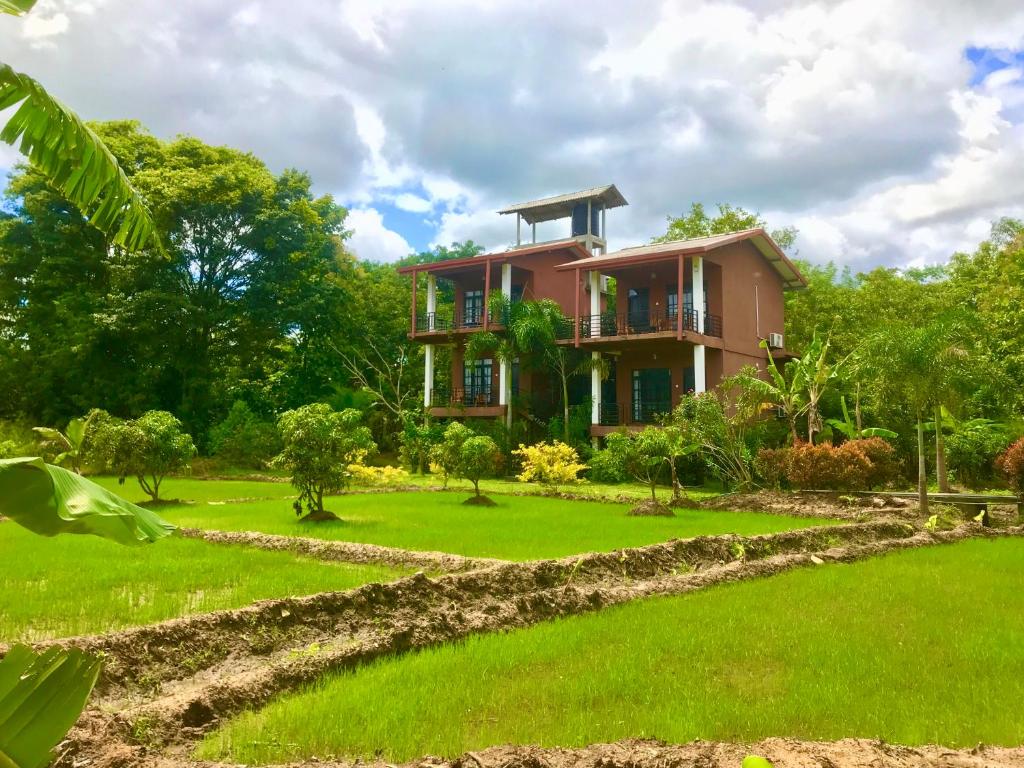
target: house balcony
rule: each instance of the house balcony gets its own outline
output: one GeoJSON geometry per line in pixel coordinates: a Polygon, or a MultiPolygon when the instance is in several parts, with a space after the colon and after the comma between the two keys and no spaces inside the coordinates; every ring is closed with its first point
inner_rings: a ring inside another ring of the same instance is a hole
{"type": "Polygon", "coordinates": [[[597,423],[591,425],[591,435],[596,436],[603,436],[620,431],[637,432],[649,425],[660,423],[662,418],[672,412],[672,404],[667,401],[655,401],[643,399],[636,399],[624,406],[617,403],[601,403],[599,409],[599,419],[597,423]]]}
{"type": "MultiPolygon", "coordinates": [[[[611,340],[647,336],[662,338],[674,336],[678,332],[679,318],[675,311],[647,311],[627,313],[606,313],[598,315],[585,315],[578,318],[580,342],[592,340],[611,340]]],[[[706,314],[702,328],[698,310],[683,309],[682,330],[686,333],[694,333],[716,338],[722,338],[722,319],[720,315],[706,314]]],[[[574,340],[576,331],[576,323],[568,318],[564,327],[559,329],[558,338],[563,341],[574,340]]]]}
{"type": "MultiPolygon", "coordinates": [[[[461,333],[470,333],[485,329],[483,310],[464,313],[450,311],[446,312],[432,312],[416,316],[415,331],[415,336],[434,334],[447,335],[461,333]]],[[[488,318],[487,326],[488,330],[500,330],[504,328],[503,318],[493,317],[488,318]]]]}
{"type": "Polygon", "coordinates": [[[444,389],[434,389],[431,393],[431,401],[430,414],[435,417],[442,418],[483,417],[504,416],[506,406],[499,405],[497,392],[489,388],[455,388],[450,390],[444,389]]]}

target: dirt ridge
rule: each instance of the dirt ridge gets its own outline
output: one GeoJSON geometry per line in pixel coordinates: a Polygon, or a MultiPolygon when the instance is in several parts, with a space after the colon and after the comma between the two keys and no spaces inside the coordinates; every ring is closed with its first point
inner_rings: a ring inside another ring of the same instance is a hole
{"type": "Polygon", "coordinates": [[[724,583],[745,580],[831,561],[851,561],[893,550],[951,542],[977,536],[1024,535],[1024,527],[992,531],[974,523],[949,532],[930,533],[896,521],[809,529],[754,537],[705,537],[630,550],[532,563],[513,563],[432,579],[420,574],[386,585],[370,585],[354,590],[283,601],[265,601],[250,607],[90,639],[107,648],[115,676],[157,655],[153,690],[139,691],[137,678],[126,688],[107,679],[85,722],[75,733],[69,753],[91,751],[97,767],[110,763],[93,751],[115,749],[126,766],[148,755],[142,747],[130,746],[132,739],[172,745],[171,755],[227,717],[334,670],[348,668],[371,659],[458,639],[480,632],[505,631],[557,617],[583,613],[653,595],[680,594],[724,583]],[[239,639],[245,620],[255,620],[252,625],[285,623],[295,630],[268,649],[248,648],[245,640],[182,675],[183,662],[176,644],[189,639],[192,632],[210,622],[217,630],[204,641],[239,639]],[[90,746],[88,722],[102,721],[100,744],[90,746]],[[673,560],[686,569],[666,567],[673,560]]]}
{"type": "Polygon", "coordinates": [[[478,569],[508,561],[494,558],[471,557],[436,551],[417,551],[379,545],[334,540],[271,534],[250,531],[238,532],[191,528],[182,528],[177,531],[181,536],[222,544],[237,544],[272,551],[286,551],[317,559],[362,564],[375,564],[419,568],[430,571],[454,572],[478,569]]]}

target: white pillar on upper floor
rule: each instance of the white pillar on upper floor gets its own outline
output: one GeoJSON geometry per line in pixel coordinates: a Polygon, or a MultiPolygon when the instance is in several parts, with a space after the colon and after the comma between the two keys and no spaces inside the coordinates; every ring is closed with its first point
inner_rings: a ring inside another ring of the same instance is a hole
{"type": "Polygon", "coordinates": [[[589,275],[590,299],[590,337],[600,336],[601,291],[600,293],[601,278],[600,273],[596,270],[590,270],[589,275]]]}
{"type": "MultiPolygon", "coordinates": [[[[505,406],[509,404],[511,378],[510,373],[511,373],[508,361],[499,360],[499,405],[505,406]]],[[[507,262],[501,264],[501,291],[506,300],[510,300],[512,291],[512,265],[507,262]]]]}
{"type": "Polygon", "coordinates": [[[429,273],[427,275],[427,290],[426,305],[428,328],[429,331],[436,330],[436,275],[429,273]]]}
{"type": "Polygon", "coordinates": [[[435,349],[433,344],[426,344],[424,347],[424,407],[428,409],[431,405],[432,393],[434,381],[434,353],[435,349]]]}
{"type": "Polygon", "coordinates": [[[692,290],[693,308],[697,314],[697,330],[702,334],[705,330],[705,325],[706,319],[704,315],[705,300],[704,291],[703,259],[698,256],[694,256],[691,261],[692,263],[692,290]]]}
{"type": "Polygon", "coordinates": [[[693,347],[694,388],[694,392],[698,394],[706,391],[706,374],[705,345],[699,344],[693,347]]]}

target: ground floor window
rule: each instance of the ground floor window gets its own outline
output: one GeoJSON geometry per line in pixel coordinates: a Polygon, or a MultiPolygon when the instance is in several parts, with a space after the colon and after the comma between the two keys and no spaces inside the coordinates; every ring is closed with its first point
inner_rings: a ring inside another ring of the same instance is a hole
{"type": "Polygon", "coordinates": [[[693,393],[695,390],[695,369],[692,367],[685,367],[683,370],[683,389],[684,393],[693,393]]]}
{"type": "Polygon", "coordinates": [[[670,370],[666,368],[635,369],[632,374],[632,421],[639,423],[652,423],[658,415],[668,413],[671,409],[671,377],[670,370]]]}

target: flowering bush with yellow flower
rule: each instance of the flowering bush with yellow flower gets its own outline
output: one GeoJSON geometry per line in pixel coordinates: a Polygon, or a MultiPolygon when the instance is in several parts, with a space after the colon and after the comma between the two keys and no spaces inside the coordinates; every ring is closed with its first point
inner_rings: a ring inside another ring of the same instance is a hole
{"type": "Polygon", "coordinates": [[[586,465],[580,462],[578,453],[573,447],[558,441],[549,444],[544,442],[529,446],[521,445],[512,454],[521,458],[522,471],[517,477],[522,482],[536,482],[552,488],[564,484],[573,484],[585,482],[577,476],[582,471],[587,469],[586,465]]]}

